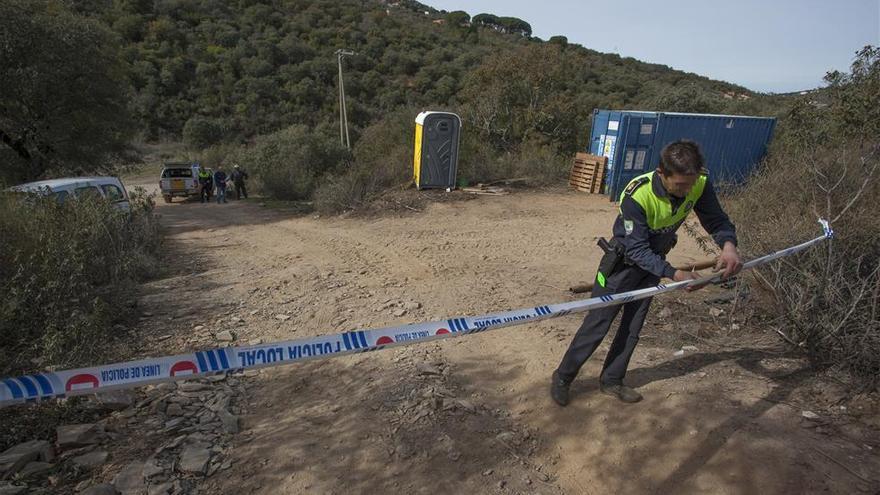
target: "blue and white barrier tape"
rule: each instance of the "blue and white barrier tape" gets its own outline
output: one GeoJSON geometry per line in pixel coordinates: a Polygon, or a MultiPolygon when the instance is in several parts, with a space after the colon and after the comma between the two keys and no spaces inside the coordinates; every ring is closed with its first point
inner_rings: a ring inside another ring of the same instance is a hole
{"type": "MultiPolygon", "coordinates": [[[[357,330],[338,334],[249,346],[219,348],[172,356],[146,359],[87,368],[30,375],[0,380],[0,408],[16,403],[130,388],[162,382],[211,375],[231,370],[252,369],[333,357],[469,334],[562,316],[625,303],[692,286],[700,286],[717,280],[721,275],[715,274],[695,280],[662,284],[648,288],[565,303],[546,305],[473,317],[464,317],[371,330],[357,330]]],[[[823,235],[807,242],[744,263],[743,269],[749,269],[804,250],[834,235],[827,221],[820,220],[824,231],[823,235]]]]}

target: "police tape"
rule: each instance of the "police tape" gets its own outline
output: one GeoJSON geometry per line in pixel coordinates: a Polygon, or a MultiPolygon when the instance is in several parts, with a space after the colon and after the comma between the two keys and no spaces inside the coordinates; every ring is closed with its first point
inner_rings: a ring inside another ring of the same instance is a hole
{"type": "MultiPolygon", "coordinates": [[[[347,355],[445,338],[468,335],[494,329],[538,321],[625,303],[692,286],[700,286],[719,280],[720,274],[713,274],[696,280],[677,282],[622,293],[605,295],[578,301],[540,306],[473,317],[459,317],[436,321],[370,330],[357,330],[337,334],[248,346],[218,348],[171,356],[145,359],[88,368],[43,373],[3,379],[0,383],[0,408],[17,403],[110,391],[247,369],[254,369],[347,355]]],[[[749,269],[804,250],[834,235],[827,221],[820,220],[824,232],[822,236],[803,243],[744,263],[743,269],[749,269]]]]}

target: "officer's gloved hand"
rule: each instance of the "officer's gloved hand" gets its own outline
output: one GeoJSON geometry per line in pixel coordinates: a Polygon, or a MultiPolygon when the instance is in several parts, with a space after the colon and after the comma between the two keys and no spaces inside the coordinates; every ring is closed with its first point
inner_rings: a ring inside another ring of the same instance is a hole
{"type": "Polygon", "coordinates": [[[723,268],[722,280],[726,280],[732,276],[737,274],[742,268],[742,262],[735,244],[734,243],[727,241],[724,246],[716,264],[715,270],[719,271],[723,268]]]}

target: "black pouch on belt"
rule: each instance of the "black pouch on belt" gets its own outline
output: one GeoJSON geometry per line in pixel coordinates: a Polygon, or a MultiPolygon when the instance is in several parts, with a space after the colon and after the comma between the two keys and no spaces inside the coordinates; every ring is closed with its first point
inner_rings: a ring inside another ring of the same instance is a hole
{"type": "Polygon", "coordinates": [[[622,267],[624,259],[624,248],[614,240],[610,242],[601,237],[598,242],[599,246],[605,253],[601,260],[597,271],[596,282],[601,287],[605,287],[608,279],[618,270],[622,267]]]}

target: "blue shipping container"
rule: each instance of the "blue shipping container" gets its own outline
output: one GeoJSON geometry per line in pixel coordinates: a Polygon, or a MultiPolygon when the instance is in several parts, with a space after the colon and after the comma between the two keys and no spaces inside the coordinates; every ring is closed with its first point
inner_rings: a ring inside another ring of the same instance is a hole
{"type": "Polygon", "coordinates": [[[621,192],[631,179],[655,168],[659,163],[661,150],[668,144],[680,139],[693,140],[700,145],[706,160],[706,167],[715,183],[741,184],[765,155],[776,124],[776,118],[684,113],[631,111],[594,110],[589,153],[608,157],[608,170],[606,174],[606,191],[612,201],[618,201],[621,192]]]}

